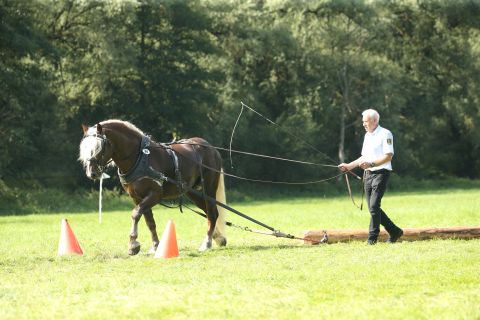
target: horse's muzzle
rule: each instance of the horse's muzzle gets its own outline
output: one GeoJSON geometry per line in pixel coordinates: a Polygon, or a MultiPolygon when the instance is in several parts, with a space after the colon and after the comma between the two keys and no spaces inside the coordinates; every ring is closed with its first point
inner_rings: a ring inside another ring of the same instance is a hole
{"type": "Polygon", "coordinates": [[[91,172],[90,175],[86,175],[91,179],[94,180],[98,179],[100,175],[99,174],[95,172],[91,172]]]}
{"type": "Polygon", "coordinates": [[[101,175],[102,173],[97,166],[87,166],[86,169],[86,176],[90,179],[94,180],[98,179],[101,175]]]}

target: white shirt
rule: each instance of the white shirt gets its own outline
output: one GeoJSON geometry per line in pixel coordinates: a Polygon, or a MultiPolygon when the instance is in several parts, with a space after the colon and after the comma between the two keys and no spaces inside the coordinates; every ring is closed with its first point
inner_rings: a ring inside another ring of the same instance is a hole
{"type": "MultiPolygon", "coordinates": [[[[361,154],[364,161],[373,162],[378,159],[389,153],[394,154],[393,141],[393,135],[388,129],[382,128],[379,124],[376,129],[372,132],[367,132],[365,135],[361,154]]],[[[392,170],[391,160],[381,165],[366,170],[374,171],[382,169],[392,170]]]]}

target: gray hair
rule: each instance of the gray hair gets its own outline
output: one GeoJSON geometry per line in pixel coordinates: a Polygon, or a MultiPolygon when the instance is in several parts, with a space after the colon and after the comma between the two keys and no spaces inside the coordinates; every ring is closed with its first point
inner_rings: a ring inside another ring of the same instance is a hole
{"type": "Polygon", "coordinates": [[[362,112],[362,116],[366,116],[370,118],[373,118],[378,124],[380,117],[380,116],[378,112],[376,110],[372,109],[367,109],[362,112]]]}

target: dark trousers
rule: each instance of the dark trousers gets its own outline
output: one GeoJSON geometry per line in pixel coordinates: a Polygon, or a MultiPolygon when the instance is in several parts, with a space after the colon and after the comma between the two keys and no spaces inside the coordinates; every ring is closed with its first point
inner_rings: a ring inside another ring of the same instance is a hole
{"type": "Polygon", "coordinates": [[[386,230],[389,234],[394,234],[398,232],[399,228],[395,225],[381,208],[381,201],[386,189],[388,180],[390,175],[390,171],[385,169],[375,171],[371,171],[367,170],[365,173],[365,177],[364,184],[366,199],[371,216],[369,231],[369,240],[376,240],[380,231],[380,225],[383,225],[386,230]]]}

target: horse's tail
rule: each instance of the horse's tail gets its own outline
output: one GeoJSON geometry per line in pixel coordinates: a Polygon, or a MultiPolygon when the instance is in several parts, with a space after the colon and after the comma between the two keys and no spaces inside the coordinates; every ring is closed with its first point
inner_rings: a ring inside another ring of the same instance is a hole
{"type": "MultiPolygon", "coordinates": [[[[215,240],[219,240],[217,242],[226,242],[226,212],[225,208],[217,205],[218,217],[216,223],[216,227],[215,233],[217,237],[214,236],[215,240]]],[[[226,205],[226,198],[224,180],[223,167],[220,174],[216,192],[216,200],[226,205]]]]}

